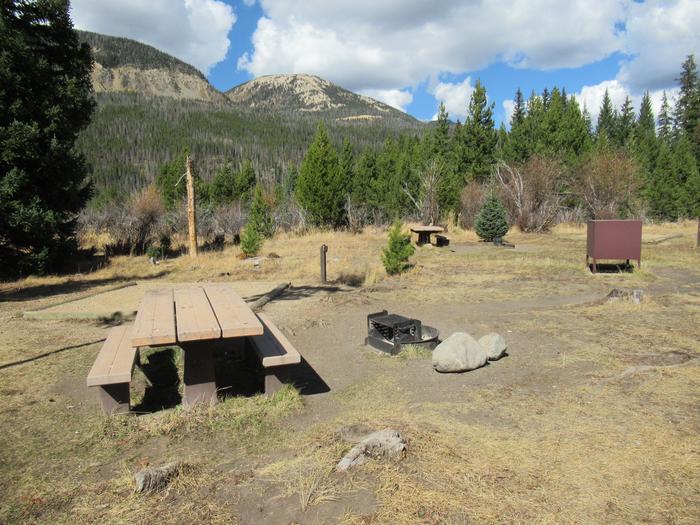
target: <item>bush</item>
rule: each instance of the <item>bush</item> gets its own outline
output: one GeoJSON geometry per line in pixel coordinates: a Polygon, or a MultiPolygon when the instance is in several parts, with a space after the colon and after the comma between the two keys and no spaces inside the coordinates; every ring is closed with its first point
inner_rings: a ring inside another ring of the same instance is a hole
{"type": "Polygon", "coordinates": [[[254,227],[262,237],[266,238],[271,237],[274,231],[274,224],[271,218],[272,201],[273,199],[265,195],[262,184],[259,183],[255,186],[253,199],[248,218],[248,225],[254,227]]]}
{"type": "Polygon", "coordinates": [[[251,257],[257,255],[262,247],[264,239],[258,230],[250,223],[248,223],[245,228],[241,236],[241,240],[240,244],[242,252],[245,257],[251,257]]]}
{"type": "Polygon", "coordinates": [[[387,273],[391,275],[400,273],[406,270],[409,257],[413,254],[415,250],[414,246],[410,244],[410,235],[402,234],[402,223],[399,221],[395,221],[389,233],[388,243],[387,247],[383,250],[382,261],[387,273]]]}
{"type": "Polygon", "coordinates": [[[471,181],[463,188],[461,195],[460,204],[459,223],[462,228],[471,230],[474,229],[476,219],[480,210],[483,206],[485,197],[485,193],[482,184],[475,181],[471,181]]]}
{"type": "Polygon", "coordinates": [[[512,223],[517,225],[524,232],[539,232],[548,231],[555,223],[562,204],[562,193],[559,188],[563,180],[564,170],[563,165],[558,160],[551,158],[534,156],[522,165],[513,166],[500,162],[496,168],[496,177],[500,184],[502,194],[512,223]]]}
{"type": "Polygon", "coordinates": [[[507,223],[505,211],[500,201],[493,193],[485,202],[476,220],[475,229],[478,236],[488,242],[492,241],[498,237],[502,237],[507,233],[509,228],[507,223]]]}
{"type": "Polygon", "coordinates": [[[625,152],[606,149],[597,149],[590,154],[581,165],[578,171],[577,184],[578,191],[591,217],[595,219],[614,219],[636,214],[637,205],[635,201],[639,183],[637,176],[637,166],[633,158],[625,152]]]}

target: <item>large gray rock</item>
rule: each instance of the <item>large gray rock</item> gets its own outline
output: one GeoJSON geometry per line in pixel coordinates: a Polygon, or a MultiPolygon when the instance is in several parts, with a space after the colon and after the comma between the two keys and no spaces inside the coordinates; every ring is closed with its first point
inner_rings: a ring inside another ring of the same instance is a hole
{"type": "Polygon", "coordinates": [[[496,360],[503,356],[507,348],[506,342],[504,337],[497,333],[488,333],[479,339],[479,344],[483,347],[486,352],[488,360],[496,360]]]}
{"type": "Polygon", "coordinates": [[[352,467],[364,464],[371,459],[379,460],[382,459],[400,459],[406,454],[407,442],[398,431],[391,429],[386,429],[368,435],[350,450],[340,461],[336,466],[336,470],[340,472],[345,471],[352,467]]]}
{"type": "Polygon", "coordinates": [[[144,492],[148,493],[160,490],[169,484],[171,480],[178,476],[184,465],[178,462],[166,464],[160,467],[154,467],[146,468],[136,473],[134,476],[136,484],[135,492],[140,493],[144,492]]]}
{"type": "Polygon", "coordinates": [[[458,332],[451,335],[437,346],[434,350],[432,356],[432,360],[433,368],[439,372],[460,372],[472,370],[483,366],[487,361],[487,354],[483,347],[469,334],[462,332],[458,332]]]}

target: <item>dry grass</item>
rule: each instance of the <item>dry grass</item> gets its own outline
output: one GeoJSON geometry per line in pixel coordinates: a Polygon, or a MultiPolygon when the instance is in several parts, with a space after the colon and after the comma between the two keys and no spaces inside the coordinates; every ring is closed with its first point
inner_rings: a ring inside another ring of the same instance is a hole
{"type": "Polygon", "coordinates": [[[315,358],[329,354],[321,369],[329,382],[350,372],[349,366],[362,368],[362,374],[303,406],[299,393],[287,387],[274,397],[229,398],[219,405],[187,411],[177,408],[137,417],[103,419],[82,382],[100,344],[67,350],[27,364],[0,370],[0,523],[236,523],[270,508],[286,511],[268,523],[688,523],[700,521],[700,452],[698,448],[700,384],[697,361],[675,368],[666,365],[700,357],[697,328],[700,324],[699,251],[694,249],[695,223],[644,226],[645,241],[679,233],[684,236],[644,247],[641,272],[591,275],[582,265],[586,226],[559,225],[548,235],[509,234],[515,251],[480,244],[471,232],[450,228],[451,249],[420,248],[413,258],[414,266],[407,274],[389,278],[384,274],[379,257],[387,232],[370,229],[361,234],[316,231],[306,236],[281,235],[267,242],[262,253],[276,252],[280,259],[261,259],[259,268],[236,258],[238,248],[204,254],[194,262],[185,256],[151,267],[144,257],[115,257],[107,268],[85,275],[37,277],[0,285],[0,364],[103,337],[104,327],[87,323],[22,320],[21,311],[90,293],[121,280],[153,278],[154,282],[235,281],[289,281],[298,286],[318,284],[318,246],[328,244],[328,273],[344,293],[270,304],[276,314],[290,313],[297,335],[331,333],[325,341],[344,341],[335,324],[309,324],[333,312],[342,318],[382,303],[422,305],[433,313],[461,307],[475,318],[473,326],[490,330],[495,323],[512,330],[513,355],[466,376],[435,376],[425,350],[408,348],[396,359],[358,350],[356,361],[333,360],[332,348],[302,348],[315,358]],[[352,445],[339,439],[336,429],[351,424],[398,429],[409,439],[408,457],[398,463],[370,463],[346,474],[334,473],[334,465],[352,445]],[[148,496],[133,494],[132,474],[146,463],[156,465],[177,459],[193,466],[164,491],[148,496]],[[646,299],[640,304],[599,302],[612,287],[645,289],[646,299]],[[625,370],[642,365],[639,373],[625,375],[625,370]]]}

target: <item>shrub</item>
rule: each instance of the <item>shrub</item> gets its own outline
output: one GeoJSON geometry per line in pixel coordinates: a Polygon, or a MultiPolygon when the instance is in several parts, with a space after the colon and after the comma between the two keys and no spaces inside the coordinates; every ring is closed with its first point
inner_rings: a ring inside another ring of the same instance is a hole
{"type": "Polygon", "coordinates": [[[562,183],[564,171],[563,165],[558,160],[551,158],[534,156],[522,165],[512,166],[502,162],[497,165],[495,172],[512,223],[517,225],[523,232],[538,232],[547,231],[554,225],[562,203],[562,194],[559,187],[562,183]]]}
{"type": "Polygon", "coordinates": [[[509,228],[507,223],[505,211],[500,201],[493,193],[485,202],[476,220],[475,229],[478,236],[484,240],[489,242],[498,237],[503,237],[507,232],[509,228]]]}
{"type": "Polygon", "coordinates": [[[402,234],[402,223],[399,221],[395,221],[389,233],[388,243],[387,247],[383,250],[382,261],[387,272],[390,275],[401,273],[406,269],[408,260],[415,250],[414,246],[410,242],[410,235],[402,234]]]}
{"type": "Polygon", "coordinates": [[[471,181],[463,188],[461,195],[460,204],[459,223],[462,228],[470,230],[474,228],[476,219],[480,210],[483,206],[485,197],[485,193],[482,184],[475,181],[471,181]]]}
{"type": "Polygon", "coordinates": [[[625,152],[606,149],[597,149],[590,154],[580,166],[577,179],[577,189],[592,218],[597,219],[612,219],[630,215],[637,207],[635,197],[640,184],[636,174],[637,168],[635,161],[625,152]]]}
{"type": "Polygon", "coordinates": [[[258,230],[249,222],[246,226],[241,236],[241,240],[240,244],[242,252],[245,257],[252,257],[259,253],[259,252],[262,247],[264,239],[258,230]]]}

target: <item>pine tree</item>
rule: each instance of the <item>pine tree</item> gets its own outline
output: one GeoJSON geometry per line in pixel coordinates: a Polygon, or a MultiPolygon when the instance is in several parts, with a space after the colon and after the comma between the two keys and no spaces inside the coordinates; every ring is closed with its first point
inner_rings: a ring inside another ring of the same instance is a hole
{"type": "Polygon", "coordinates": [[[242,253],[246,257],[251,257],[257,255],[261,249],[264,241],[263,237],[254,225],[248,223],[241,234],[241,241],[240,245],[242,253]]]}
{"type": "Polygon", "coordinates": [[[274,224],[271,215],[271,206],[267,200],[261,183],[257,183],[254,190],[252,203],[248,219],[248,228],[253,228],[259,233],[261,237],[266,238],[271,237],[274,231],[274,224]]]}
{"type": "Polygon", "coordinates": [[[349,140],[345,137],[339,160],[339,167],[342,178],[344,179],[346,188],[350,188],[354,177],[354,152],[349,140]]]}
{"type": "Polygon", "coordinates": [[[219,168],[211,182],[210,189],[210,193],[213,205],[217,205],[229,204],[235,200],[235,174],[229,162],[223,166],[219,168]]]}
{"type": "Polygon", "coordinates": [[[695,129],[700,119],[700,82],[694,55],[689,55],[683,63],[680,77],[678,79],[680,89],[674,115],[675,126],[690,139],[692,139],[695,129]]]}
{"type": "Polygon", "coordinates": [[[432,134],[433,140],[433,154],[441,158],[441,162],[446,162],[450,154],[450,128],[449,115],[443,102],[441,102],[439,108],[435,127],[432,134]]]}
{"type": "Polygon", "coordinates": [[[658,118],[658,136],[661,141],[669,143],[672,135],[672,118],[670,112],[670,106],[665,90],[662,97],[662,103],[658,118]]]}
{"type": "Polygon", "coordinates": [[[234,180],[234,198],[239,199],[244,202],[248,202],[251,198],[253,190],[256,184],[256,174],[250,161],[246,161],[241,168],[239,172],[236,173],[234,180]]]}
{"type": "Polygon", "coordinates": [[[658,150],[658,146],[656,136],[656,128],[650,95],[647,90],[643,96],[641,103],[639,115],[634,127],[633,138],[633,149],[634,155],[640,165],[646,181],[651,174],[655,165],[656,157],[658,150]]]}
{"type": "Polygon", "coordinates": [[[507,223],[505,211],[500,201],[496,196],[492,194],[487,199],[477,217],[475,224],[475,230],[478,236],[489,243],[498,237],[503,237],[507,233],[509,228],[507,223]]]}
{"type": "Polygon", "coordinates": [[[345,219],[345,202],[348,191],[347,185],[341,172],[336,152],[330,142],[324,125],[320,122],[315,137],[304,158],[297,182],[296,195],[300,204],[306,211],[312,224],[320,226],[340,227],[345,219]]]}
{"type": "Polygon", "coordinates": [[[597,123],[596,130],[597,139],[603,137],[609,142],[614,137],[615,127],[615,114],[609,94],[606,88],[597,123]]]}
{"type": "MultiPolygon", "coordinates": [[[[166,210],[171,210],[175,208],[177,203],[185,201],[187,193],[187,185],[185,177],[186,164],[186,160],[189,154],[188,150],[184,149],[181,154],[175,157],[170,161],[161,166],[160,171],[155,181],[156,185],[164,203],[166,210]]],[[[192,171],[196,200],[198,204],[204,204],[208,202],[209,191],[208,185],[202,179],[199,174],[195,163],[192,163],[192,171]]]]}
{"type": "Polygon", "coordinates": [[[521,124],[525,120],[526,110],[525,103],[522,92],[518,86],[516,92],[514,102],[513,112],[510,119],[511,130],[521,124]]]}
{"type": "Polygon", "coordinates": [[[460,147],[458,155],[457,170],[462,177],[461,186],[470,180],[485,181],[490,177],[495,161],[495,150],[497,138],[494,126],[493,116],[494,104],[489,104],[487,99],[486,90],[479,80],[477,80],[468,108],[468,113],[461,131],[461,136],[459,142],[460,147]]]}
{"type": "Polygon", "coordinates": [[[410,235],[402,233],[402,223],[399,221],[395,221],[389,233],[388,243],[382,254],[382,262],[388,274],[392,275],[400,273],[407,269],[409,257],[413,255],[416,250],[410,241],[410,235]]]}
{"type": "Polygon", "coordinates": [[[92,66],[90,47],[80,43],[72,25],[68,1],[38,2],[5,0],[0,7],[0,274],[12,275],[46,271],[76,248],[74,237],[77,213],[83,208],[91,193],[91,186],[87,179],[88,170],[84,157],[74,148],[78,134],[88,125],[94,110],[90,74],[92,66]]]}
{"type": "Polygon", "coordinates": [[[632,139],[635,125],[635,114],[632,102],[629,96],[626,96],[625,100],[622,106],[616,122],[615,131],[615,142],[619,147],[628,146],[632,139]]]}

